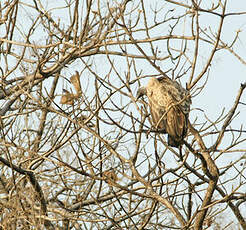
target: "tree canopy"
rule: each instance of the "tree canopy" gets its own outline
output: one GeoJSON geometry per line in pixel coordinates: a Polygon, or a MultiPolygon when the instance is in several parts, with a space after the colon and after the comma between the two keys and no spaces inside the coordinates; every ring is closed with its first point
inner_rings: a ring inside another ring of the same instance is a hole
{"type": "Polygon", "coordinates": [[[36,0],[5,0],[0,2],[0,73],[1,77],[0,94],[0,153],[0,229],[209,229],[246,229],[246,177],[245,154],[246,150],[245,109],[245,37],[246,8],[236,1],[218,0],[156,0],[152,1],[134,0],[107,1],[83,0],[44,1],[36,0]],[[159,77],[164,75],[180,83],[190,93],[192,101],[188,133],[181,151],[167,145],[167,136],[152,129],[149,107],[146,100],[136,101],[136,92],[139,87],[146,84],[150,77],[159,77]]]}

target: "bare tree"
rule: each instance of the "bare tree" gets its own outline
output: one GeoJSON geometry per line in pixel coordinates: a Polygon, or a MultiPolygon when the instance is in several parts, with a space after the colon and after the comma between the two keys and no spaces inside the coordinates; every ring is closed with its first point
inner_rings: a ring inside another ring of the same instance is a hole
{"type": "MultiPolygon", "coordinates": [[[[222,30],[233,18],[238,17],[246,23],[245,11],[230,11],[226,0],[202,1],[193,0],[181,1],[174,0],[158,1],[129,0],[113,1],[72,1],[6,0],[0,2],[0,59],[1,83],[0,94],[1,104],[0,115],[1,135],[0,213],[1,229],[185,229],[208,229],[211,225],[215,229],[246,229],[245,208],[246,197],[245,158],[246,130],[236,124],[244,122],[243,117],[238,121],[238,114],[245,112],[245,103],[242,98],[246,83],[237,80],[238,93],[232,95],[234,102],[229,109],[223,109],[218,117],[209,118],[204,109],[196,100],[207,90],[212,90],[207,82],[213,77],[209,71],[216,67],[216,57],[230,57],[237,63],[246,64],[246,60],[237,47],[242,32],[239,27],[230,43],[222,30]],[[135,96],[138,87],[145,84],[149,78],[164,75],[179,82],[189,91],[193,104],[190,118],[188,135],[183,144],[181,154],[178,149],[167,146],[167,137],[152,128],[147,100],[136,102],[135,96]]],[[[221,97],[221,104],[227,104],[221,97]]]]}

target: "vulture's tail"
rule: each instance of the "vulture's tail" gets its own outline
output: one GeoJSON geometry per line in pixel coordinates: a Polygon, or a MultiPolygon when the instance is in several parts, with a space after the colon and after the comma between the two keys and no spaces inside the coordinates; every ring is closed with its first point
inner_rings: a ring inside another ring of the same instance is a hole
{"type": "Polygon", "coordinates": [[[168,144],[169,146],[179,148],[179,147],[182,143],[182,141],[180,140],[178,140],[174,138],[170,135],[168,135],[168,144]]]}
{"type": "Polygon", "coordinates": [[[166,127],[168,135],[168,145],[173,147],[177,147],[177,148],[182,145],[184,137],[186,136],[187,132],[187,130],[188,116],[184,114],[182,110],[179,106],[175,106],[174,108],[173,106],[167,114],[167,125],[166,127]]]}

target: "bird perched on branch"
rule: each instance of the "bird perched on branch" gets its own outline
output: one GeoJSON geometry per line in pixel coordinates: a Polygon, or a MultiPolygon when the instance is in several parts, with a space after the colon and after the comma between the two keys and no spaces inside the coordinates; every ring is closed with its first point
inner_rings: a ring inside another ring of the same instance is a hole
{"type": "Polygon", "coordinates": [[[190,110],[191,99],[188,91],[183,88],[177,81],[172,80],[166,76],[156,78],[151,78],[148,82],[147,86],[139,88],[137,95],[137,99],[145,95],[148,97],[148,100],[153,123],[156,129],[168,134],[168,145],[173,147],[177,147],[181,146],[183,140],[187,133],[188,125],[188,118],[190,110]]]}

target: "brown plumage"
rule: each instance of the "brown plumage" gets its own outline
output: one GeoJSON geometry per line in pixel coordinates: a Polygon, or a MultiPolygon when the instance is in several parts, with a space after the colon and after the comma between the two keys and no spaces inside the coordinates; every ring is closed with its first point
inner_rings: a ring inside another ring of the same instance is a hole
{"type": "Polygon", "coordinates": [[[174,147],[178,147],[182,144],[182,140],[183,140],[187,133],[188,123],[188,116],[189,116],[191,100],[188,91],[183,88],[178,82],[172,80],[165,76],[166,77],[152,78],[150,79],[146,87],[141,87],[138,91],[137,95],[137,99],[143,95],[147,95],[149,103],[150,110],[153,122],[155,128],[160,130],[163,132],[168,134],[168,145],[174,147]]]}

